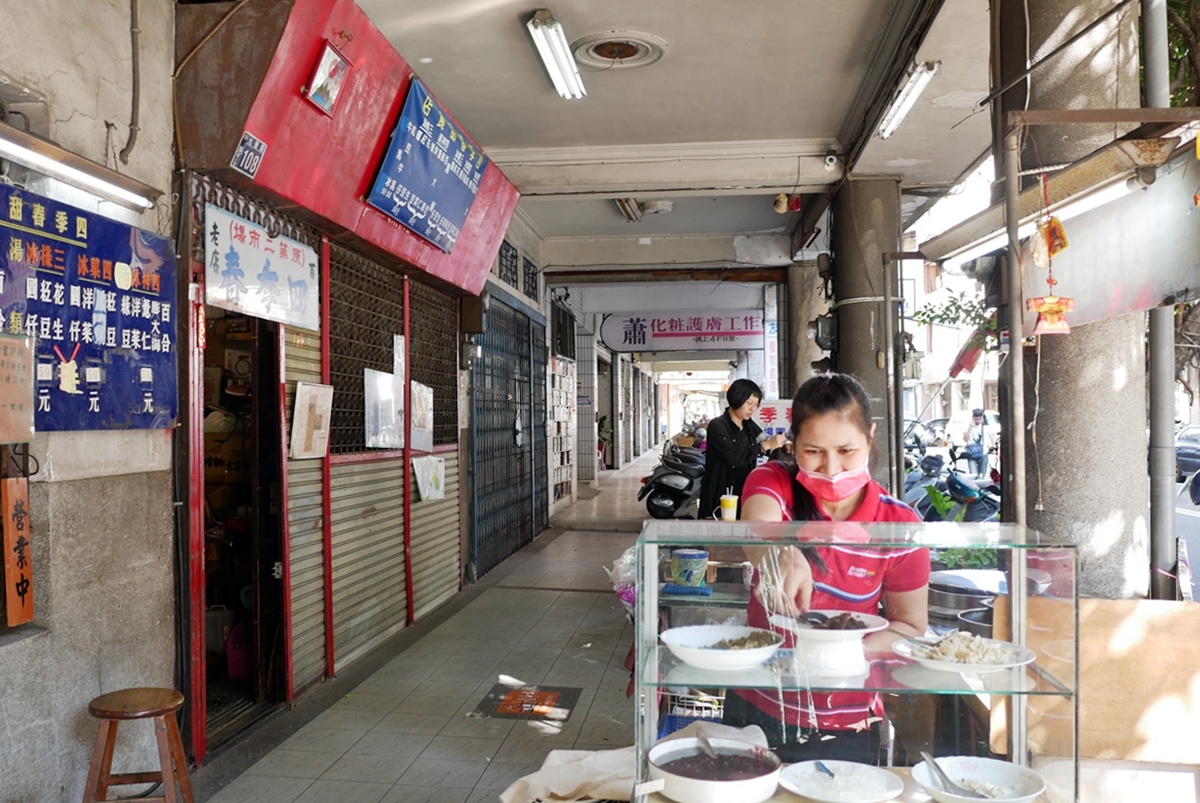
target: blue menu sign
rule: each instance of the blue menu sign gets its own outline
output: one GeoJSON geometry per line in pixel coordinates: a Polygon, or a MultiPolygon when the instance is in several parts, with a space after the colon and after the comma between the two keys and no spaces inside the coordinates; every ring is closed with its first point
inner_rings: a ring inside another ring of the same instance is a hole
{"type": "Polygon", "coordinates": [[[369,203],[446,252],[450,252],[459,236],[479,189],[488,161],[487,157],[455,124],[417,78],[412,78],[410,90],[378,176],[367,199],[369,203]]]}
{"type": "Polygon", "coordinates": [[[171,428],[178,408],[176,264],[170,241],[156,235],[11,186],[0,185],[0,333],[28,336],[34,340],[35,424],[37,431],[171,428]]]}

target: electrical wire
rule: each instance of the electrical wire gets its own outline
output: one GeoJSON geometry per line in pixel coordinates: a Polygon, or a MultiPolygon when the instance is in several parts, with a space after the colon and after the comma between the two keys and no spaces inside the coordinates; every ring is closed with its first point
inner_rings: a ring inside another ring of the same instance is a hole
{"type": "Polygon", "coordinates": [[[1044,510],[1042,487],[1042,475],[1040,463],[1040,452],[1038,447],[1037,428],[1037,421],[1040,410],[1040,378],[1041,356],[1041,337],[1039,334],[1036,338],[1036,353],[1034,391],[1034,413],[1031,420],[1027,426],[1031,434],[1031,438],[1034,454],[1037,494],[1033,509],[1040,512],[1044,510]]]}

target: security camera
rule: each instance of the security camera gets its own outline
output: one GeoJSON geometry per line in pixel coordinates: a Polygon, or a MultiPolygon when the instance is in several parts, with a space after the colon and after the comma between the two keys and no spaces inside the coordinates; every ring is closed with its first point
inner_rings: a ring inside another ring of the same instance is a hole
{"type": "Polygon", "coordinates": [[[836,166],[838,162],[838,156],[836,152],[832,151],[828,151],[824,158],[824,165],[826,170],[832,171],[836,166]]]}

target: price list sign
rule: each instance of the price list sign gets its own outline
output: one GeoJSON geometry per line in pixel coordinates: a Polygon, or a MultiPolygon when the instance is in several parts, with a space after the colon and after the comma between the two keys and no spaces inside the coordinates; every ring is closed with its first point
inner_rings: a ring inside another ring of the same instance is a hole
{"type": "Polygon", "coordinates": [[[161,429],[173,427],[178,409],[176,263],[171,244],[166,238],[17,188],[0,185],[0,333],[30,338],[33,345],[34,422],[38,431],[121,429],[161,429]]]}
{"type": "Polygon", "coordinates": [[[447,253],[451,251],[460,234],[477,194],[489,159],[452,120],[419,79],[413,78],[400,118],[375,182],[367,199],[369,203],[447,253]]]}

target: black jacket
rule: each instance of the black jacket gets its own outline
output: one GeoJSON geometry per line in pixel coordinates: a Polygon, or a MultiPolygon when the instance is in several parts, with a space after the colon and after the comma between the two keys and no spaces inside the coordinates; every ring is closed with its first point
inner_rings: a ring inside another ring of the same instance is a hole
{"type": "MultiPolygon", "coordinates": [[[[752,469],[756,467],[758,457],[764,453],[758,439],[763,430],[752,420],[744,421],[741,430],[733,423],[728,407],[723,414],[709,422],[707,431],[706,464],[701,488],[699,519],[712,519],[715,511],[719,519],[720,496],[730,492],[741,496],[745,480],[752,469]]],[[[739,515],[742,501],[739,497],[739,515]]]]}

